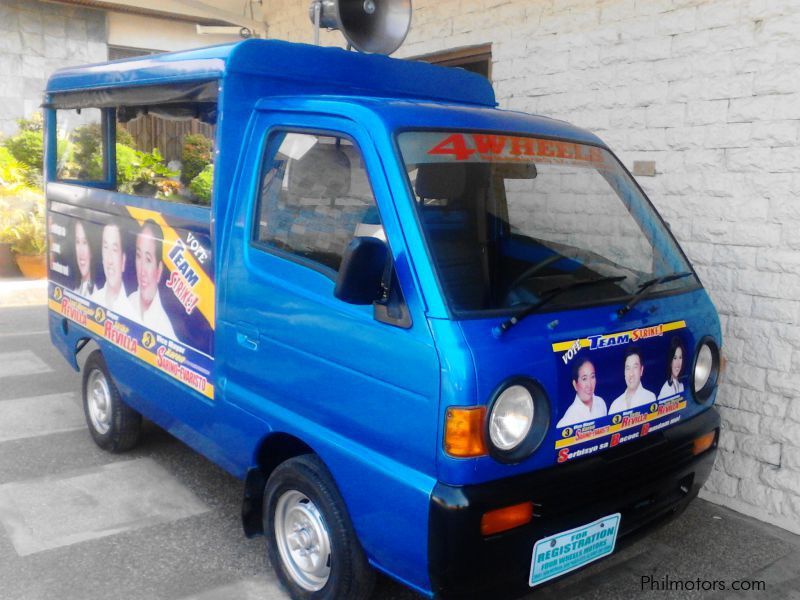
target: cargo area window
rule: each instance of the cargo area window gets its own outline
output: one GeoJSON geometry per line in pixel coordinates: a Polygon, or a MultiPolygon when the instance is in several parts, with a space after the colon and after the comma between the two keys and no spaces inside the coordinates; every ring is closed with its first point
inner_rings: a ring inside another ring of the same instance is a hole
{"type": "Polygon", "coordinates": [[[56,179],[63,181],[100,182],[106,181],[107,141],[104,131],[108,114],[97,107],[71,110],[59,110],[56,114],[57,127],[56,158],[56,179]]]}
{"type": "Polygon", "coordinates": [[[284,132],[277,132],[270,138],[264,164],[256,223],[254,229],[254,240],[258,245],[309,261],[325,270],[338,271],[346,247],[354,236],[372,236],[386,240],[360,151],[350,140],[339,136],[284,132]]]}
{"type": "Polygon", "coordinates": [[[50,107],[56,109],[57,141],[56,178],[63,181],[92,182],[99,187],[110,188],[122,193],[202,206],[211,206],[213,188],[218,86],[216,80],[163,86],[132,87],[64,93],[53,96],[50,107]]]}

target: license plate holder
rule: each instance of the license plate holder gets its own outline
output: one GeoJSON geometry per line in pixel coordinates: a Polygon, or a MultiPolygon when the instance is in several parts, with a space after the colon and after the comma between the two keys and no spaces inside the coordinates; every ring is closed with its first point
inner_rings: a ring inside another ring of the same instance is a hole
{"type": "Polygon", "coordinates": [[[560,576],[613,553],[615,546],[622,514],[616,513],[578,527],[540,539],[534,544],[529,580],[529,586],[533,587],[560,576]]]}

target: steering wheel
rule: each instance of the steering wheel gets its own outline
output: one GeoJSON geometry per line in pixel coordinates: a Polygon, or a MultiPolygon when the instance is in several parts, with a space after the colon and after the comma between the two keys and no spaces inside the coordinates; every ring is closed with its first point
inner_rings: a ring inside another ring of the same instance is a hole
{"type": "Polygon", "coordinates": [[[528,268],[513,281],[509,287],[509,290],[512,290],[525,280],[529,278],[540,270],[565,257],[559,254],[554,254],[534,264],[528,268]]]}

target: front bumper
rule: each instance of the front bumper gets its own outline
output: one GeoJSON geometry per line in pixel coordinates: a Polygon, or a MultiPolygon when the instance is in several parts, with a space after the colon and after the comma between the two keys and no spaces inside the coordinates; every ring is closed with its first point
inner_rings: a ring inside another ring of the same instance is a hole
{"type": "Polygon", "coordinates": [[[478,598],[514,597],[529,590],[528,579],[534,544],[536,540],[589,523],[599,518],[619,512],[622,516],[617,548],[629,541],[637,534],[679,512],[695,497],[711,472],[716,453],[717,439],[711,449],[697,456],[692,453],[692,440],[719,427],[720,419],[716,410],[711,408],[691,420],[596,456],[518,476],[476,485],[456,486],[438,483],[432,494],[429,529],[429,569],[433,592],[437,597],[478,598]],[[534,501],[535,515],[530,524],[484,538],[480,532],[480,520],[484,512],[527,501],[534,501]]]}

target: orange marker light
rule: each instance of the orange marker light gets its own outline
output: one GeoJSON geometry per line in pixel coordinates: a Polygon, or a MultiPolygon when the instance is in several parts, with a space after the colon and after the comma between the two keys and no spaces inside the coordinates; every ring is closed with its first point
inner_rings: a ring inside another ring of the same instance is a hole
{"type": "Polygon", "coordinates": [[[713,444],[715,440],[716,434],[716,430],[715,430],[696,438],[693,442],[693,454],[698,455],[704,452],[710,448],[713,444]]]}
{"type": "Polygon", "coordinates": [[[533,516],[533,502],[525,502],[519,504],[487,512],[481,517],[481,531],[482,535],[487,536],[514,528],[530,522],[533,516]]]}
{"type": "Polygon", "coordinates": [[[446,414],[446,426],[444,442],[445,452],[451,456],[462,458],[482,456],[488,454],[484,438],[484,420],[486,411],[485,407],[449,407],[446,414]]]}

